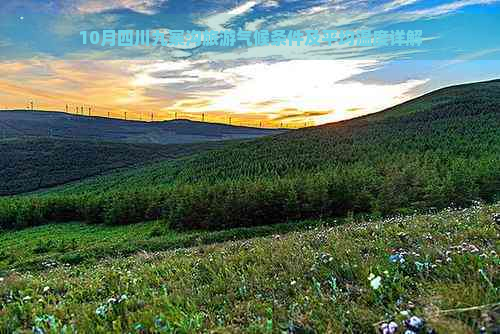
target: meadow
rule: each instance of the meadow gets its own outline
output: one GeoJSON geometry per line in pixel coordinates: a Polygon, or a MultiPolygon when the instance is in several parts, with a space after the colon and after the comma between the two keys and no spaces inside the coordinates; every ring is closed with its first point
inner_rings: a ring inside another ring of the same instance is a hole
{"type": "MultiPolygon", "coordinates": [[[[10,270],[23,271],[40,271],[51,267],[54,262],[63,265],[95,264],[102,259],[127,256],[142,252],[154,252],[244,239],[302,230],[326,224],[324,221],[305,221],[248,228],[237,228],[219,231],[209,232],[201,230],[181,232],[168,228],[162,221],[156,221],[131,225],[113,226],[75,222],[51,224],[15,231],[6,231],[0,234],[0,276],[8,274],[10,270]]],[[[340,225],[340,221],[331,221],[330,224],[340,225]]]]}
{"type": "MultiPolygon", "coordinates": [[[[488,206],[476,204],[466,209],[458,210],[447,209],[439,213],[394,217],[383,220],[363,220],[347,222],[339,227],[323,222],[300,231],[285,234],[276,232],[271,236],[165,251],[141,251],[129,256],[115,256],[92,262],[71,265],[54,259],[50,255],[37,259],[46,269],[9,271],[0,281],[0,331],[6,333],[258,333],[376,333],[381,325],[393,321],[403,333],[406,321],[414,316],[424,321],[420,333],[478,333],[480,329],[490,334],[497,330],[500,315],[499,292],[499,205],[488,206]]],[[[111,235],[116,237],[135,234],[133,229],[99,227],[104,238],[112,242],[111,235]]],[[[43,227],[18,237],[22,245],[27,243],[26,238],[37,233],[47,239],[46,231],[56,232],[53,227],[43,227]]],[[[142,234],[148,228],[137,224],[137,233],[142,234]]],[[[1,241],[4,246],[10,237],[3,236],[1,241]]],[[[82,240],[88,239],[82,231],[82,240]]],[[[74,226],[70,228],[92,228],[74,226]]]]}

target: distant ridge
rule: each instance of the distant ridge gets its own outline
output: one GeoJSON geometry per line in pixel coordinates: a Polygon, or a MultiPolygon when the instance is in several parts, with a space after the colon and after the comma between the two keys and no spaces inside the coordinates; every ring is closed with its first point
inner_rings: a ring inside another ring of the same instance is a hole
{"type": "Polygon", "coordinates": [[[218,123],[209,123],[182,119],[167,121],[160,121],[146,122],[142,121],[114,119],[96,116],[85,116],[52,111],[9,110],[0,112],[0,137],[49,137],[57,139],[69,139],[137,143],[175,144],[238,139],[248,139],[281,133],[287,130],[281,129],[267,129],[230,125],[218,123]]]}

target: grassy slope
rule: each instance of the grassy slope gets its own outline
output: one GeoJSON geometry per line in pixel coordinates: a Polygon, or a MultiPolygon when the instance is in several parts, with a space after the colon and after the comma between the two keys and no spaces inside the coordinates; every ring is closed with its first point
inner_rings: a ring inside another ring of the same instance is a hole
{"type": "Polygon", "coordinates": [[[196,144],[170,145],[136,144],[130,144],[51,139],[47,138],[31,138],[0,141],[0,195],[6,195],[17,194],[55,186],[110,172],[119,169],[137,167],[163,160],[169,160],[222,146],[224,144],[217,142],[196,144]]]}
{"type": "Polygon", "coordinates": [[[318,228],[310,231],[160,253],[141,252],[134,256],[103,261],[97,265],[58,266],[45,272],[11,273],[0,282],[0,331],[11,332],[20,329],[30,332],[34,328],[55,332],[105,333],[136,332],[198,333],[203,331],[261,333],[279,332],[291,328],[293,333],[326,332],[367,333],[376,332],[374,324],[380,321],[394,319],[399,322],[404,318],[400,311],[408,311],[421,317],[439,333],[476,333],[480,326],[491,327],[498,318],[498,307],[488,306],[479,309],[446,311],[452,309],[492,304],[499,302],[499,231],[491,216],[500,209],[497,205],[380,221],[351,223],[340,227],[318,228]],[[368,278],[371,274],[382,277],[380,288],[373,289],[368,278]],[[394,263],[389,260],[390,254],[402,254],[405,263],[394,263]]]}
{"type": "Polygon", "coordinates": [[[245,229],[239,228],[213,232],[200,231],[182,232],[169,229],[161,222],[152,222],[122,226],[112,226],[77,223],[66,223],[52,224],[16,231],[6,231],[0,234],[0,276],[13,269],[21,271],[46,269],[45,263],[76,264],[93,263],[107,257],[117,257],[132,254],[143,251],[161,251],[183,247],[187,247],[268,235],[275,233],[283,233],[320,225],[324,223],[320,221],[307,221],[285,224],[281,224],[245,229]]]}

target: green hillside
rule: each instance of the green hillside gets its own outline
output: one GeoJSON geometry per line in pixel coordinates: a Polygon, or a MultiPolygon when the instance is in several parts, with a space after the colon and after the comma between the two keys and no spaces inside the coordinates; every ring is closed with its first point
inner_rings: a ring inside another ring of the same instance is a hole
{"type": "Polygon", "coordinates": [[[117,169],[132,168],[164,160],[169,160],[222,146],[222,143],[215,142],[199,144],[169,145],[137,144],[130,144],[69,140],[59,140],[47,138],[19,138],[0,141],[0,195],[12,195],[51,187],[103,174],[117,169]]]}
{"type": "Polygon", "coordinates": [[[0,201],[0,225],[6,228],[36,225],[51,221],[83,220],[113,224],[123,224],[161,218],[173,227],[215,229],[276,223],[309,218],[340,216],[359,213],[388,214],[451,205],[468,205],[476,200],[494,201],[500,194],[500,92],[500,80],[446,88],[382,112],[357,119],[310,128],[247,142],[232,144],[222,149],[125,173],[120,173],[48,192],[42,195],[0,201]]]}

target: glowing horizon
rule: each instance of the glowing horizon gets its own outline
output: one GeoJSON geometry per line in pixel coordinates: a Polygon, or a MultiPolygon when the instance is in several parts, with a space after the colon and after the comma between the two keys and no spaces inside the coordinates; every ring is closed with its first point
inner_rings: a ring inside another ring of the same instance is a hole
{"type": "Polygon", "coordinates": [[[43,4],[36,0],[3,0],[0,7],[0,109],[23,109],[33,100],[37,109],[46,109],[73,112],[77,106],[91,106],[96,115],[123,118],[126,112],[129,119],[149,119],[152,112],[156,119],[172,119],[176,113],[192,119],[225,122],[231,117],[233,121],[249,124],[287,125],[293,127],[338,121],[376,112],[439,88],[465,82],[482,81],[500,77],[500,48],[491,37],[499,27],[500,0],[418,1],[384,0],[352,2],[346,1],[314,0],[305,2],[287,0],[215,1],[200,7],[194,0],[76,0],[68,1],[56,0],[43,4]],[[424,32],[424,42],[420,48],[367,47],[328,45],[313,47],[266,46],[225,48],[193,47],[124,47],[108,48],[82,45],[79,35],[80,30],[119,29],[160,29],[166,32],[172,29],[236,29],[240,27],[250,30],[263,29],[412,29],[421,28],[424,32]]]}
{"type": "Polygon", "coordinates": [[[227,123],[230,116],[234,122],[257,124],[261,122],[270,126],[286,125],[292,127],[328,123],[379,111],[414,97],[408,90],[426,83],[420,79],[397,85],[381,85],[354,83],[337,84],[342,80],[362,72],[363,68],[376,66],[374,61],[295,61],[283,62],[279,65],[251,64],[234,67],[226,71],[214,73],[209,69],[202,70],[196,69],[200,62],[172,63],[150,63],[123,61],[46,61],[26,62],[0,63],[0,73],[4,79],[0,79],[0,89],[2,96],[0,109],[28,109],[30,101],[34,101],[35,109],[65,111],[67,104],[69,113],[76,113],[76,107],[83,107],[86,115],[90,106],[93,115],[117,118],[135,119],[150,120],[152,113],[156,120],[171,119],[182,115],[186,118],[227,123]],[[158,85],[168,85],[170,81],[177,83],[187,77],[193,83],[206,77],[214,79],[217,75],[222,83],[232,82],[231,88],[215,92],[205,92],[201,86],[199,93],[187,97],[153,98],[144,92],[158,85]],[[153,76],[157,71],[165,71],[169,66],[186,69],[176,78],[158,79],[153,76]],[[296,83],[292,80],[299,70],[303,79],[296,83]],[[355,97],[362,93],[367,99],[364,104],[355,97]],[[127,70],[123,71],[123,65],[128,63],[127,70]],[[294,75],[286,77],[293,70],[294,75]],[[331,70],[325,71],[325,66],[331,70]],[[246,92],[252,92],[250,97],[246,92]]]}

